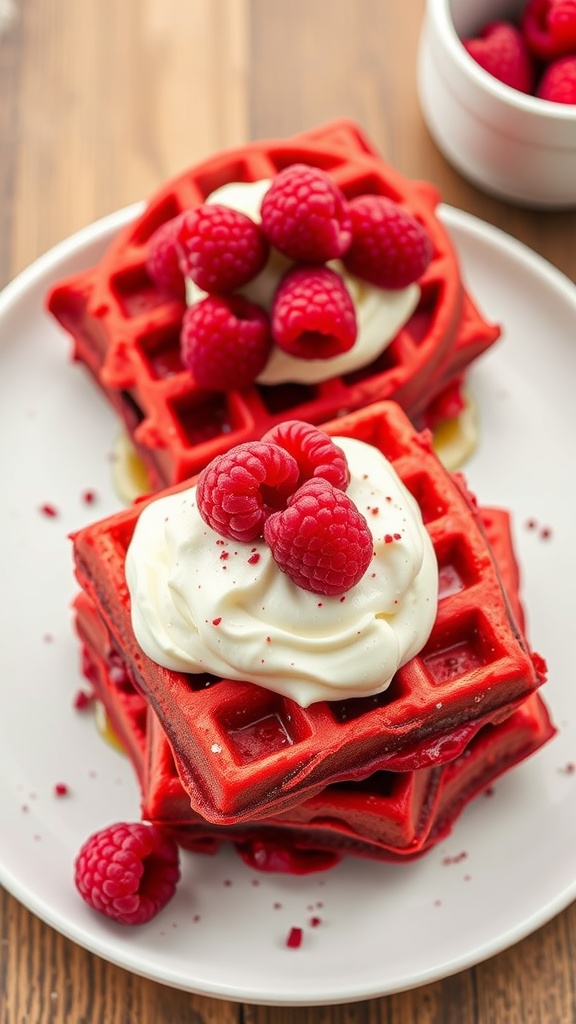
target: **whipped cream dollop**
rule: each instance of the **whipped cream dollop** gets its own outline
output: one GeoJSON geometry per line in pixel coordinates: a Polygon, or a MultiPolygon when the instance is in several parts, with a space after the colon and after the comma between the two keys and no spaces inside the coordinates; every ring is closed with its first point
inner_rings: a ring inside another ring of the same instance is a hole
{"type": "MultiPolygon", "coordinates": [[[[267,385],[289,382],[314,384],[356,370],[369,364],[381,354],[408,320],[417,306],[420,295],[419,286],[415,283],[403,289],[389,290],[379,288],[348,273],[340,259],[326,264],[343,278],[353,303],[357,322],[357,338],[351,349],[334,357],[326,359],[304,359],[290,355],[275,345],[264,369],[257,379],[259,383],[267,385]]],[[[262,200],[271,183],[268,178],[254,182],[226,184],[215,190],[207,197],[206,202],[224,205],[245,214],[257,223],[261,222],[260,209],[262,200]]],[[[269,312],[280,279],[293,263],[273,249],[269,259],[261,272],[238,291],[269,312]]],[[[189,306],[205,297],[206,293],[187,278],[187,301],[189,306]]]]}
{"type": "Polygon", "coordinates": [[[333,440],[345,451],[352,477],[346,492],[366,518],[374,540],[374,556],[364,577],[342,596],[328,597],[300,589],[277,566],[264,540],[242,543],[219,536],[202,519],[197,508],[195,487],[151,501],[140,514],[126,560],[126,577],[131,597],[132,624],[137,641],[150,658],[167,669],[251,682],[291,698],[304,708],[319,700],[335,700],[376,694],[388,688],[395,671],[423,648],[436,617],[438,589],[437,561],[417,503],[379,450],[358,440],[338,437],[333,440]]]}

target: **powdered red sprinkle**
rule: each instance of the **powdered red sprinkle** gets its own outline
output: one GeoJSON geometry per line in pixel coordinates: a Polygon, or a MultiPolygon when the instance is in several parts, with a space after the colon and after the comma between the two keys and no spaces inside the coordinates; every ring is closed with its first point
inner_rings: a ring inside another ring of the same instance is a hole
{"type": "Polygon", "coordinates": [[[55,784],[54,789],[54,794],[59,797],[61,797],[69,794],[69,789],[68,784],[61,782],[55,784]]]}
{"type": "Polygon", "coordinates": [[[377,195],[363,195],[351,200],[349,206],[352,228],[352,242],[343,260],[349,272],[379,287],[389,289],[401,289],[418,280],[423,274],[433,255],[432,245],[425,227],[412,215],[390,199],[377,195]]]}
{"type": "Polygon", "coordinates": [[[271,313],[271,327],[274,340],[282,350],[295,357],[308,360],[333,358],[351,349],[358,333],[354,305],[342,277],[327,267],[296,267],[285,275],[276,291],[271,313]]]}
{"type": "Polygon", "coordinates": [[[261,227],[248,216],[234,209],[218,204],[207,203],[183,214],[179,220],[176,241],[181,271],[195,282],[199,288],[211,293],[225,293],[241,287],[259,273],[268,258],[269,246],[261,227]]]}
{"type": "Polygon", "coordinates": [[[318,168],[299,163],[287,167],[277,175],[264,197],[261,208],[262,226],[272,245],[289,258],[306,263],[322,263],[342,256],[350,242],[350,226],[347,205],[344,195],[330,176],[318,168]]]}
{"type": "Polygon", "coordinates": [[[96,500],[97,496],[95,491],[91,489],[86,489],[88,490],[83,491],[81,496],[82,500],[85,504],[89,505],[93,504],[96,500]]]}
{"type": "Polygon", "coordinates": [[[45,516],[49,518],[53,518],[58,516],[58,510],[53,504],[45,503],[40,506],[40,512],[45,516]]]}
{"type": "Polygon", "coordinates": [[[447,866],[456,864],[460,863],[468,857],[467,851],[462,851],[454,856],[448,856],[443,858],[442,864],[447,866]]]}
{"type": "Polygon", "coordinates": [[[303,938],[303,931],[301,927],[291,927],[291,928],[286,939],[286,946],[289,948],[298,948],[301,946],[303,938]]]}
{"type": "Polygon", "coordinates": [[[218,617],[212,620],[212,624],[215,626],[217,626],[221,623],[222,619],[221,617],[218,617]]]}
{"type": "Polygon", "coordinates": [[[272,341],[268,316],[260,307],[241,296],[236,294],[225,297],[211,295],[188,308],[183,316],[180,340],[182,361],[200,387],[216,391],[241,390],[248,388],[264,368],[269,357],[272,341]]]}

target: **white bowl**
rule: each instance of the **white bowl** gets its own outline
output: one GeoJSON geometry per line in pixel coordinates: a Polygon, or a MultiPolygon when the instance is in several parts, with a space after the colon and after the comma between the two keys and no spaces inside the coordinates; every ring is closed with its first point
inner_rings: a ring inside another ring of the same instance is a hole
{"type": "Polygon", "coordinates": [[[525,6],[524,0],[427,0],[418,58],[418,90],[423,116],[432,135],[443,154],[458,171],[484,191],[522,205],[546,208],[568,208],[576,205],[576,105],[554,103],[526,95],[503,84],[481,68],[464,49],[460,39],[475,35],[489,21],[514,19],[525,6]]]}

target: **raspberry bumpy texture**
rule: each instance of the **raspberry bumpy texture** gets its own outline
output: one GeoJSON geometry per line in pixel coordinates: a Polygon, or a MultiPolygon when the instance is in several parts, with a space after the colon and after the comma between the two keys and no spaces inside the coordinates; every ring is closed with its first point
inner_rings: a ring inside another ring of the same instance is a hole
{"type": "Polygon", "coordinates": [[[321,263],[340,257],[346,250],[350,242],[350,225],[345,196],[330,176],[320,169],[305,164],[295,163],[279,173],[264,197],[261,210],[262,224],[269,241],[280,252],[291,259],[308,263],[321,263]]]}
{"type": "Polygon", "coordinates": [[[268,257],[269,246],[260,226],[242,212],[217,204],[202,204],[198,209],[187,211],[180,216],[176,234],[176,244],[181,272],[192,279],[198,287],[207,292],[228,292],[240,287],[261,271],[268,257]]]}
{"type": "Polygon", "coordinates": [[[344,452],[321,430],[305,422],[289,421],[270,430],[261,442],[246,442],[214,460],[199,476],[196,492],[198,511],[208,525],[223,536],[240,541],[249,542],[263,536],[278,566],[297,586],[315,593],[330,595],[343,594],[357,583],[365,573],[373,553],[373,539],[366,520],[343,490],[351,479],[344,452]]]}
{"type": "Polygon", "coordinates": [[[91,907],[119,923],[132,925],[146,923],[167,904],[174,894],[180,877],[178,848],[174,840],[159,828],[141,823],[117,823],[91,836],[83,845],[76,860],[75,875],[76,886],[84,899],[91,907]]]}
{"type": "Polygon", "coordinates": [[[240,295],[223,296],[209,295],[205,299],[188,308],[183,317],[181,337],[181,352],[183,364],[193,373],[197,385],[209,389],[215,386],[222,390],[238,389],[243,390],[250,385],[266,364],[271,346],[271,338],[267,316],[258,306],[240,295]]]}
{"type": "Polygon", "coordinates": [[[271,316],[271,327],[274,340],[279,347],[290,354],[305,359],[320,359],[333,357],[352,348],[357,336],[357,326],[354,306],[349,293],[341,277],[328,267],[297,267],[287,273],[281,282],[275,295],[271,316]]]}
{"type": "Polygon", "coordinates": [[[270,516],[264,525],[264,536],[280,569],[301,588],[323,595],[342,595],[356,584],[366,572],[373,554],[373,539],[365,518],[346,494],[320,478],[315,478],[302,485],[290,500],[287,508],[270,516]]]}

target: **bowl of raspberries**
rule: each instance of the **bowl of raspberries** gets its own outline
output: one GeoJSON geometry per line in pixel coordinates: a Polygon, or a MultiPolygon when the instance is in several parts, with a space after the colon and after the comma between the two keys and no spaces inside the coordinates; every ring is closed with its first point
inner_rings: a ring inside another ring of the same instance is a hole
{"type": "Polygon", "coordinates": [[[576,0],[441,0],[428,0],[421,36],[418,66],[418,89],[424,119],[442,153],[462,175],[488,193],[524,206],[562,209],[576,206],[576,0]]]}

